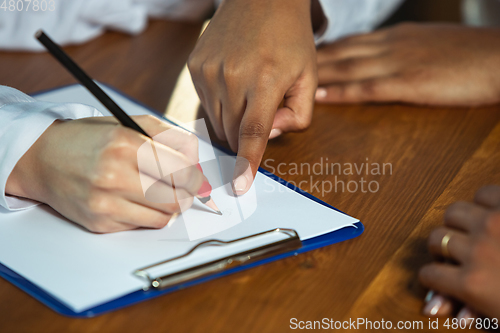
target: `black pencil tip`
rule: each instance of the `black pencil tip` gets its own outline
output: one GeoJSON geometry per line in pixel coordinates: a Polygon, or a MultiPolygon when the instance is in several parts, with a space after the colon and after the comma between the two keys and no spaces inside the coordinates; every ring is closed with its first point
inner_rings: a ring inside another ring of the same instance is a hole
{"type": "Polygon", "coordinates": [[[39,29],[35,34],[35,36],[38,40],[44,33],[42,29],[39,29]]]}

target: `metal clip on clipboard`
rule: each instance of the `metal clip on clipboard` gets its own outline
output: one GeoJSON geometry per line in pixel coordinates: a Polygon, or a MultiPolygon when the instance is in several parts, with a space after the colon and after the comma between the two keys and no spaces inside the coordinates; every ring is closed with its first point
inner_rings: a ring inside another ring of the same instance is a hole
{"type": "Polygon", "coordinates": [[[133,274],[137,276],[148,280],[152,288],[157,289],[161,289],[178,285],[214,274],[225,270],[268,258],[298,249],[303,245],[296,231],[292,229],[277,228],[275,229],[237,239],[229,241],[223,241],[215,239],[202,242],[193,247],[190,251],[180,256],[170,259],[136,270],[133,274]],[[198,249],[208,246],[222,246],[265,235],[273,234],[274,233],[280,233],[289,237],[284,239],[219,259],[177,272],[159,277],[151,277],[147,270],[153,268],[187,257],[198,249]]]}

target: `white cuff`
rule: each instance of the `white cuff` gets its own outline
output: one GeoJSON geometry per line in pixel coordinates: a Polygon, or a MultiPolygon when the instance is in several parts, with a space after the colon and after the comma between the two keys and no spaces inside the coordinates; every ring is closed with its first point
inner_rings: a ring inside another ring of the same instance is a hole
{"type": "Polygon", "coordinates": [[[320,33],[315,34],[316,45],[331,42],[337,39],[351,34],[371,31],[373,29],[385,19],[390,16],[403,0],[319,0],[321,6],[326,19],[325,25],[320,33]]]}
{"type": "Polygon", "coordinates": [[[6,195],[5,190],[7,180],[12,171],[19,160],[54,121],[58,119],[76,119],[88,117],[101,116],[100,112],[94,108],[86,105],[78,104],[58,104],[54,103],[40,102],[12,88],[0,86],[0,120],[1,118],[0,128],[0,205],[9,210],[18,210],[27,208],[38,204],[33,201],[6,195]]]}

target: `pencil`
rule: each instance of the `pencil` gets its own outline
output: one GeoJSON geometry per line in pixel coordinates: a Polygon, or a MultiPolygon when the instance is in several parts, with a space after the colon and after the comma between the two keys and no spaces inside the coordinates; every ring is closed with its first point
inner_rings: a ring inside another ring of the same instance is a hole
{"type": "MultiPolygon", "coordinates": [[[[56,59],[92,94],[114,115],[123,126],[130,128],[150,138],[152,143],[152,147],[161,177],[163,178],[163,174],[161,168],[153,139],[126,113],[95,83],[93,79],[78,66],[66,53],[41,30],[36,32],[35,36],[56,59]]],[[[217,214],[222,215],[222,213],[215,204],[210,195],[206,196],[196,196],[200,201],[208,207],[214,210],[217,214]]],[[[201,168],[198,163],[197,168],[202,172],[201,168]]]]}

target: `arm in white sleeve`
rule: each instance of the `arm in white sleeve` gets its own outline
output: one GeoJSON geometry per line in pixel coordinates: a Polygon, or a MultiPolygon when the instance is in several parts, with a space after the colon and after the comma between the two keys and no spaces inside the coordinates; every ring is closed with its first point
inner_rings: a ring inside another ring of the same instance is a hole
{"type": "Polygon", "coordinates": [[[31,97],[15,89],[0,85],[0,205],[9,210],[17,210],[27,208],[35,205],[38,203],[29,200],[6,195],[5,191],[8,178],[17,163],[21,158],[36,141],[53,122],[58,119],[75,119],[102,115],[94,108],[86,105],[78,104],[60,104],[37,101],[31,97]]]}
{"type": "Polygon", "coordinates": [[[325,18],[324,26],[315,37],[318,44],[331,42],[341,37],[352,34],[371,31],[373,29],[385,19],[389,17],[404,0],[319,0],[322,7],[325,18]]]}

